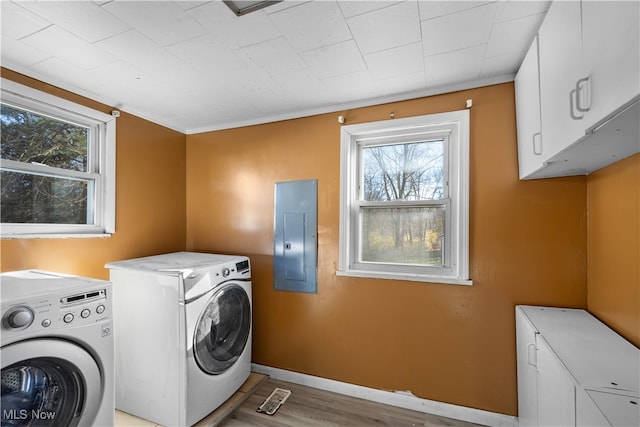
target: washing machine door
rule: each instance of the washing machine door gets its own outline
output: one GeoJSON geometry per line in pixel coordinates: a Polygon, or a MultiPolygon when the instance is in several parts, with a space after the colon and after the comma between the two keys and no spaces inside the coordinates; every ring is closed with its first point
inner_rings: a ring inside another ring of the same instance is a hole
{"type": "Polygon", "coordinates": [[[1,392],[2,426],[64,426],[91,425],[99,408],[99,398],[102,393],[102,383],[99,367],[89,353],[77,345],[67,341],[55,339],[34,339],[18,342],[2,347],[1,392]]]}
{"type": "Polygon", "coordinates": [[[215,292],[207,303],[198,320],[194,336],[194,357],[200,369],[209,374],[221,374],[232,366],[242,354],[249,337],[251,324],[251,310],[249,298],[243,288],[236,284],[228,284],[215,292]]]}

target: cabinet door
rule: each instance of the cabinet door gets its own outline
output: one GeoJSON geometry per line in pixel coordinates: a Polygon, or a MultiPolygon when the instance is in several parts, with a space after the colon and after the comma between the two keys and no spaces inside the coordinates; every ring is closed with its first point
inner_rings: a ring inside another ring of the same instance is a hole
{"type": "Polygon", "coordinates": [[[543,167],[542,153],[543,153],[540,116],[540,98],[538,50],[538,40],[536,36],[515,78],[515,90],[517,122],[518,156],[520,179],[525,178],[532,173],[543,167]]]}
{"type": "Polygon", "coordinates": [[[553,1],[538,32],[539,42],[541,121],[544,149],[542,157],[545,161],[585,135],[581,117],[575,108],[576,92],[576,86],[582,75],[581,61],[582,57],[581,14],[579,1],[553,1]]]}
{"type": "Polygon", "coordinates": [[[636,1],[583,1],[582,6],[583,52],[584,77],[590,77],[591,96],[590,107],[585,114],[583,126],[586,130],[638,95],[640,91],[640,3],[636,1]]]}
{"type": "Polygon", "coordinates": [[[575,426],[575,386],[572,379],[564,366],[558,359],[544,339],[538,334],[536,338],[538,376],[537,380],[538,386],[538,426],[575,426]]]}
{"type": "Polygon", "coordinates": [[[526,317],[518,307],[516,313],[517,374],[518,388],[518,416],[519,426],[538,426],[537,411],[537,382],[536,359],[536,349],[535,345],[537,332],[526,317]]]}
{"type": "Polygon", "coordinates": [[[582,426],[599,427],[610,426],[609,422],[598,407],[584,389],[578,388],[576,391],[576,426],[582,426]]]}

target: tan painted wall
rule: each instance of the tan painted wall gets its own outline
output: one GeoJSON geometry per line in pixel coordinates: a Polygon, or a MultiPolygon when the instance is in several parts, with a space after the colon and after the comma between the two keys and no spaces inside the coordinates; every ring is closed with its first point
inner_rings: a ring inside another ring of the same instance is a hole
{"type": "MultiPolygon", "coordinates": [[[[184,250],[186,230],[185,195],[186,135],[123,112],[117,120],[116,188],[116,233],[109,238],[37,239],[3,239],[0,244],[1,255],[0,266],[2,271],[36,268],[103,279],[107,279],[109,274],[104,267],[105,262],[140,256],[180,250],[184,250]]],[[[6,69],[2,69],[2,77],[45,91],[109,114],[113,108],[92,101],[26,77],[6,69]]]]}
{"type": "Polygon", "coordinates": [[[275,123],[187,136],[187,250],[248,254],[252,260],[254,295],[254,362],[380,389],[409,390],[419,397],[513,415],[517,414],[514,307],[518,303],[586,308],[586,266],[587,258],[586,177],[577,177],[522,182],[518,180],[513,84],[505,84],[455,93],[275,123]],[[344,114],[348,124],[388,119],[392,110],[397,118],[462,109],[467,98],[474,99],[471,114],[471,229],[470,244],[472,287],[399,281],[337,277],[339,202],[339,148],[340,128],[336,115],[344,114]],[[274,183],[302,179],[318,179],[318,295],[273,291],[272,274],[274,183]]]}
{"type": "Polygon", "coordinates": [[[637,346],[640,346],[640,153],[632,157],[616,163],[589,176],[588,183],[588,310],[637,346]]]}

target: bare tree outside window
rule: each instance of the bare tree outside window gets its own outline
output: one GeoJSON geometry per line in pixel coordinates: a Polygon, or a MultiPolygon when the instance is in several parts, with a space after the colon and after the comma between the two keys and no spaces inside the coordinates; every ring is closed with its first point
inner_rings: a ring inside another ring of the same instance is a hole
{"type": "Polygon", "coordinates": [[[446,197],[444,140],[439,140],[410,143],[367,146],[363,147],[363,158],[362,197],[365,202],[408,202],[400,206],[369,205],[360,207],[362,235],[361,261],[366,262],[377,262],[409,264],[431,266],[441,266],[445,263],[442,255],[445,230],[446,202],[442,199],[446,197]],[[412,203],[430,201],[435,203],[412,203]]]}

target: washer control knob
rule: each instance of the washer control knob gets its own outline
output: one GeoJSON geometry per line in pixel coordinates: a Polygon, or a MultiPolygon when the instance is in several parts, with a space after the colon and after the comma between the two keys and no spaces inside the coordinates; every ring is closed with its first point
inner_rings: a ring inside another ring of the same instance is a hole
{"type": "Polygon", "coordinates": [[[91,313],[89,309],[83,309],[81,312],[81,316],[82,318],[86,318],[89,317],[90,313],[91,313]]]}
{"type": "Polygon", "coordinates": [[[223,277],[227,278],[230,274],[230,272],[229,268],[225,268],[227,267],[223,268],[222,273],[223,277]]]}
{"type": "Polygon", "coordinates": [[[66,313],[63,317],[63,321],[66,323],[71,323],[74,319],[74,315],[71,313],[66,313]]]}
{"type": "Polygon", "coordinates": [[[34,314],[31,308],[26,306],[18,306],[9,310],[5,315],[3,319],[3,322],[8,329],[18,329],[25,328],[31,325],[34,319],[34,314]]]}
{"type": "Polygon", "coordinates": [[[96,311],[98,314],[102,314],[105,310],[105,306],[103,305],[99,305],[96,307],[96,311]]]}

